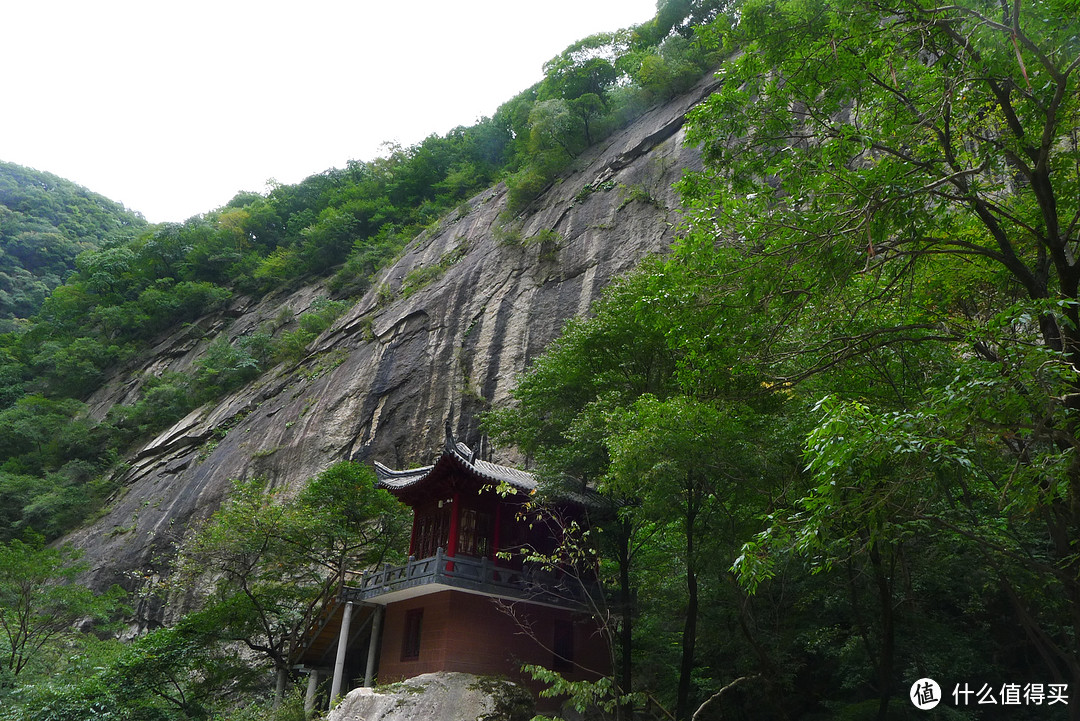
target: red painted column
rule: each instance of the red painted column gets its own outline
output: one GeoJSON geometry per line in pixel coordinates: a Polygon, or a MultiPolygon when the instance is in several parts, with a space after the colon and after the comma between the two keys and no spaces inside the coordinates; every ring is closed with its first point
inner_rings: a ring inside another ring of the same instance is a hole
{"type": "Polygon", "coordinates": [[[416,549],[416,540],[418,521],[418,510],[414,508],[414,516],[410,539],[409,556],[414,556],[416,549]]]}
{"type": "Polygon", "coordinates": [[[494,520],[493,545],[491,557],[493,562],[496,564],[498,563],[498,553],[500,549],[501,523],[501,514],[502,502],[497,499],[495,507],[494,520]]]}
{"type": "MultiPolygon", "coordinates": [[[[452,504],[450,521],[450,525],[448,533],[448,540],[447,557],[454,557],[456,554],[459,532],[460,518],[460,511],[459,494],[455,492],[452,498],[452,504]]],[[[447,571],[453,571],[453,563],[447,563],[447,571]]]]}

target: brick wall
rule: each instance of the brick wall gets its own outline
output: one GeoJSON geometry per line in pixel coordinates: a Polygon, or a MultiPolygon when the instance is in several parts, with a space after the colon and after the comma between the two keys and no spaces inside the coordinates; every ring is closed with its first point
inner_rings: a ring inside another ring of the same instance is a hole
{"type": "MultiPolygon", "coordinates": [[[[609,655],[605,644],[588,617],[562,609],[556,609],[519,602],[507,607],[513,614],[504,612],[495,600],[485,596],[455,591],[441,591],[388,605],[384,619],[378,676],[379,683],[387,683],[434,671],[459,671],[482,675],[500,675],[523,680],[519,669],[522,664],[536,664],[552,668],[554,659],[551,649],[557,623],[573,622],[574,662],[603,674],[610,671],[609,655]],[[418,658],[402,659],[406,614],[413,609],[423,609],[418,658]]],[[[574,679],[589,678],[590,674],[577,667],[568,676],[574,679]]]]}

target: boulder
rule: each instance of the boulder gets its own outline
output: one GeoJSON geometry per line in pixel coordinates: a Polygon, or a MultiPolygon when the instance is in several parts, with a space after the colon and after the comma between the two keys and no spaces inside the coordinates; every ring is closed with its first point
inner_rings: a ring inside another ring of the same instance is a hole
{"type": "Polygon", "coordinates": [[[421,675],[386,687],[355,689],[346,696],[328,716],[327,721],[528,721],[533,715],[532,697],[524,688],[507,680],[455,672],[441,672],[421,675]]]}

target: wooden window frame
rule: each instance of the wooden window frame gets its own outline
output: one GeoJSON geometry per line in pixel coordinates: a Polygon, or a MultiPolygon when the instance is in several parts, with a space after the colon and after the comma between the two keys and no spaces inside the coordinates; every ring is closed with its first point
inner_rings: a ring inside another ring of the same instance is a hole
{"type": "Polygon", "coordinates": [[[404,621],[400,661],[407,661],[418,660],[420,655],[423,612],[423,608],[417,608],[406,611],[404,621]]]}

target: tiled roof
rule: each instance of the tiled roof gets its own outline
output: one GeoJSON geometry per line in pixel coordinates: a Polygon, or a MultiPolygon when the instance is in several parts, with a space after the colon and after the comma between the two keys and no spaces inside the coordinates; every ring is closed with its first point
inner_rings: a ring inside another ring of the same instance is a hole
{"type": "Polygon", "coordinates": [[[376,461],[374,464],[379,487],[391,489],[396,489],[409,487],[419,481],[428,474],[434,466],[430,465],[419,468],[401,471],[393,470],[376,461]]]}
{"type": "Polygon", "coordinates": [[[528,492],[537,488],[537,481],[531,473],[510,467],[496,464],[481,460],[475,460],[471,465],[476,472],[493,481],[500,483],[504,482],[515,488],[528,492]]]}
{"type": "Polygon", "coordinates": [[[422,482],[438,465],[448,462],[454,462],[482,478],[494,484],[505,483],[518,490],[529,493],[536,489],[538,483],[532,473],[474,458],[475,454],[465,443],[449,440],[443,453],[435,464],[407,470],[393,470],[378,462],[374,463],[379,487],[391,490],[401,490],[422,482]]]}

